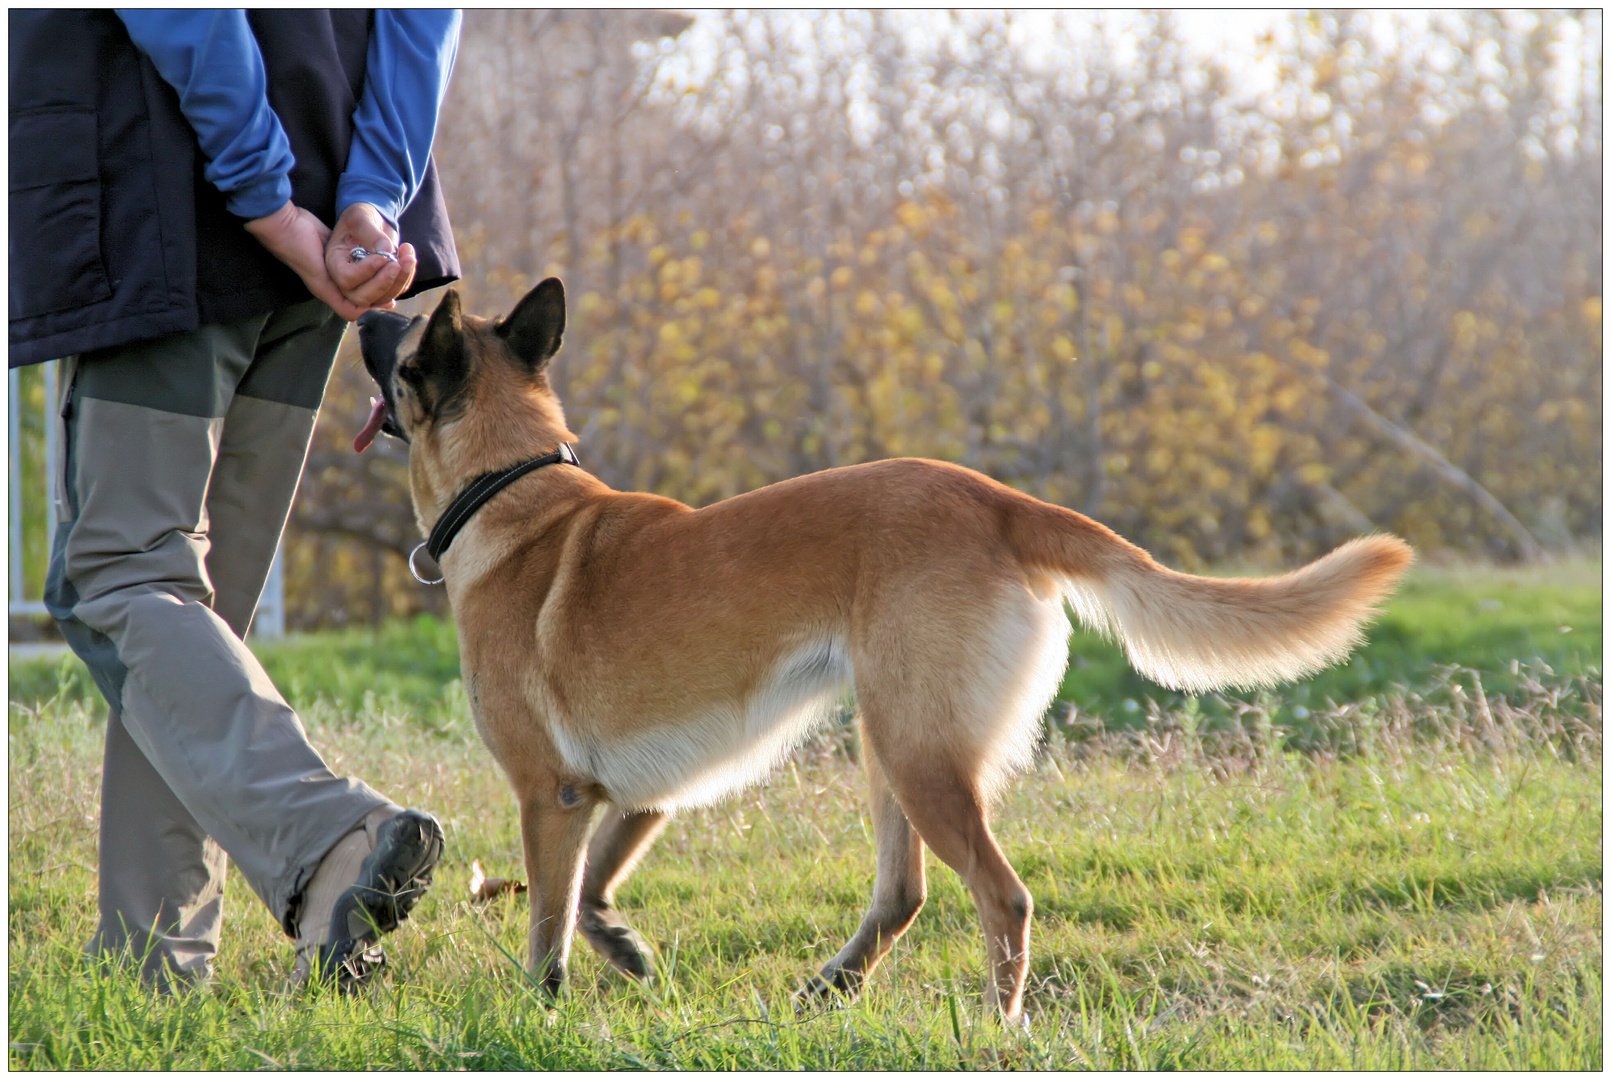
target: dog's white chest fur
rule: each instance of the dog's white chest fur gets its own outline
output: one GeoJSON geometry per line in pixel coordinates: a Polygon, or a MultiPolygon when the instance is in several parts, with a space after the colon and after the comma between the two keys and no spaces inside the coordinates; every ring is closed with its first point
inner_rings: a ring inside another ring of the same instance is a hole
{"type": "Polygon", "coordinates": [[[569,770],[598,781],[614,804],[623,808],[672,810],[713,803],[725,795],[761,781],[830,714],[840,694],[853,678],[849,655],[843,641],[825,637],[786,654],[747,702],[714,703],[708,711],[690,717],[658,718],[641,731],[608,740],[555,716],[549,726],[552,737],[569,770]]]}

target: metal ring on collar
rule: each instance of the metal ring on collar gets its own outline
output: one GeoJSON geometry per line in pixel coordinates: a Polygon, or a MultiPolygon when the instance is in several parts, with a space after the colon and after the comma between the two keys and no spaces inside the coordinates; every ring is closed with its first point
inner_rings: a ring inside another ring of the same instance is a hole
{"type": "Polygon", "coordinates": [[[420,573],[415,564],[415,560],[420,551],[427,548],[428,542],[422,542],[412,550],[409,557],[408,564],[411,573],[419,583],[427,585],[439,585],[445,580],[445,575],[434,580],[429,580],[420,573]]]}

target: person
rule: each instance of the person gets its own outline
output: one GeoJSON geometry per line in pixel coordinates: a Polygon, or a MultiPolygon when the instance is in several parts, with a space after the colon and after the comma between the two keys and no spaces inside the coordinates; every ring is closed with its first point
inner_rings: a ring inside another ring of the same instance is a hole
{"type": "Polygon", "coordinates": [[[131,956],[145,979],[169,990],[210,978],[221,936],[226,862],[231,859],[296,944],[296,978],[363,983],[385,962],[378,938],[404,918],[429,883],[444,842],[438,822],[328,768],[244,641],[295,493],[327,378],[348,321],[459,276],[456,251],[429,151],[457,50],[460,14],[456,10],[10,11],[10,365],[65,357],[60,412],[66,463],[54,482],[58,526],[47,579],[46,605],[109,703],[99,842],[99,923],[86,951],[96,957],[131,956]]]}

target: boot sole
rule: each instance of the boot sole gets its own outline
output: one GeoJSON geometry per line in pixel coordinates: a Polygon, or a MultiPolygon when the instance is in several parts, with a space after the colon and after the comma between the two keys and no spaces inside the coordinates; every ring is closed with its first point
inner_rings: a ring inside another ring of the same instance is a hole
{"type": "Polygon", "coordinates": [[[405,919],[432,882],[432,874],[445,846],[441,827],[433,816],[417,810],[406,810],[380,825],[375,850],[364,860],[357,882],[345,891],[335,905],[326,944],[319,946],[319,978],[332,979],[345,989],[364,982],[380,967],[367,958],[381,935],[392,932],[405,919]]]}

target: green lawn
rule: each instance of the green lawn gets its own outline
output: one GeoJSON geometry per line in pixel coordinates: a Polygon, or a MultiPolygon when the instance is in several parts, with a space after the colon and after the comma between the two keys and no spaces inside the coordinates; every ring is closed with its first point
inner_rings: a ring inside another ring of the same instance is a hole
{"type": "Polygon", "coordinates": [[[230,882],[230,922],[214,985],[180,999],[154,999],[124,975],[88,972],[78,956],[93,927],[100,708],[79,692],[70,666],[55,699],[53,669],[13,669],[9,718],[9,1042],[15,1069],[791,1068],[1598,1069],[1602,1066],[1602,785],[1598,568],[1582,582],[1496,572],[1420,572],[1387,615],[1399,627],[1399,689],[1262,696],[1228,729],[1209,715],[1236,703],[1164,701],[1131,724],[1054,726],[1038,766],[1009,795],[997,816],[1003,845],[1036,898],[1028,1036],[1003,1033],[981,1010],[985,953],[972,903],[955,874],[930,858],[930,902],[856,1006],[797,1020],[789,996],[852,932],[869,897],[874,858],[853,740],[833,731],[806,747],[766,788],[675,821],[620,896],[621,907],[658,949],[665,978],[653,989],[626,984],[578,942],[569,996],[552,1008],[537,998],[512,960],[524,950],[524,898],[477,908],[467,902],[471,860],[494,875],[521,876],[516,812],[503,781],[476,740],[453,669],[450,631],[436,624],[306,639],[264,651],[333,766],[442,816],[449,844],[436,887],[388,945],[393,967],[379,988],[352,1001],[284,993],[290,947],[238,877],[230,882]],[[1285,723],[1306,707],[1304,732],[1285,723]]]}
{"type": "MultiPolygon", "coordinates": [[[[1321,708],[1328,702],[1355,701],[1405,684],[1433,689],[1438,665],[1478,671],[1488,692],[1516,690],[1512,661],[1542,661],[1560,674],[1578,674],[1602,664],[1601,563],[1597,560],[1569,560],[1539,567],[1508,569],[1483,566],[1415,567],[1369,631],[1369,641],[1348,662],[1281,691],[1288,726],[1300,726],[1289,707],[1321,708]]],[[[426,616],[380,628],[298,635],[256,649],[286,699],[301,711],[322,700],[347,712],[408,711],[427,724],[458,681],[457,640],[452,625],[426,616]]],[[[1061,717],[1072,704],[1078,716],[1100,719],[1106,727],[1139,727],[1150,700],[1168,709],[1185,704],[1183,696],[1144,679],[1129,668],[1119,647],[1078,629],[1071,640],[1071,662],[1053,714],[1061,717]]],[[[32,661],[14,665],[10,675],[11,700],[36,702],[59,696],[68,701],[99,702],[87,673],[75,659],[32,661]]],[[[1224,706],[1210,698],[1199,705],[1213,716],[1225,715],[1224,706]]],[[[1254,694],[1229,699],[1256,702],[1254,694]]]]}

